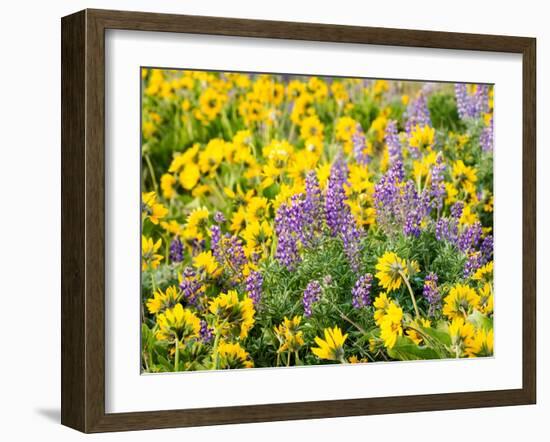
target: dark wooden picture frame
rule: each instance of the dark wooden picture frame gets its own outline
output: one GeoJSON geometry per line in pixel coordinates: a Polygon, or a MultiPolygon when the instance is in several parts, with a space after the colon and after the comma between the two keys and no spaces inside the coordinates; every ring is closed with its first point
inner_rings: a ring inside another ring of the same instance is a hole
{"type": "Polygon", "coordinates": [[[63,424],[84,432],[98,432],[331,417],[529,404],[536,402],[536,40],[532,38],[302,23],[98,10],[84,10],[62,19],[62,296],[62,401],[61,420],[63,424]],[[291,403],[109,414],[105,412],[105,100],[105,33],[107,29],[151,31],[333,42],[514,53],[522,54],[523,72],[523,222],[523,386],[519,389],[291,403]]]}

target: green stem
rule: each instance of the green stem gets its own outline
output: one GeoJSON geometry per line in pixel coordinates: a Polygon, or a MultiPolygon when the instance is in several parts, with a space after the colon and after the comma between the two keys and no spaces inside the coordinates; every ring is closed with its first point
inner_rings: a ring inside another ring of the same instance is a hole
{"type": "Polygon", "coordinates": [[[157,290],[156,284],[155,282],[154,273],[152,272],[150,273],[151,277],[151,282],[153,293],[154,294],[157,290]]]}
{"type": "Polygon", "coordinates": [[[420,316],[418,308],[412,288],[409,281],[407,277],[404,273],[403,271],[399,271],[399,273],[408,289],[414,308],[416,317],[419,318],[420,316]]]}
{"type": "Polygon", "coordinates": [[[151,162],[150,158],[148,154],[144,154],[145,161],[146,161],[149,172],[151,176],[152,181],[155,192],[158,194],[158,187],[156,178],[153,166],[151,162]]]}
{"type": "Polygon", "coordinates": [[[334,307],[339,314],[340,314],[341,318],[348,322],[352,325],[356,327],[359,331],[365,335],[367,335],[367,333],[362,327],[352,320],[347,316],[335,305],[334,306],[334,307]]]}
{"type": "Polygon", "coordinates": [[[175,352],[175,358],[174,367],[174,371],[177,372],[179,371],[179,341],[177,337],[176,336],[175,345],[176,345],[175,352]]]}
{"type": "Polygon", "coordinates": [[[225,323],[225,320],[220,326],[215,329],[215,339],[213,345],[213,368],[211,369],[215,370],[218,369],[218,348],[221,331],[222,328],[225,323]]]}

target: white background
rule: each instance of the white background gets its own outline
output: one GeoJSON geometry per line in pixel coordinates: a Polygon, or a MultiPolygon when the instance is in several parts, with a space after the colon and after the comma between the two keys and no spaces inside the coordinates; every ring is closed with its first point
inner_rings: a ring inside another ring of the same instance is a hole
{"type": "Polygon", "coordinates": [[[8,440],[43,438],[58,440],[81,440],[83,436],[59,425],[60,359],[59,341],[60,279],[60,38],[59,17],[85,7],[137,10],[362,25],[537,36],[538,40],[538,173],[539,177],[538,220],[539,319],[538,332],[539,376],[538,405],[532,406],[274,423],[91,436],[100,440],[144,440],[156,437],[211,440],[223,437],[224,441],[257,439],[270,440],[309,438],[328,440],[344,436],[363,439],[384,438],[391,441],[405,436],[408,441],[424,441],[435,434],[444,435],[446,441],[481,440],[485,437],[500,440],[538,434],[548,431],[543,419],[550,411],[550,389],[546,377],[550,353],[547,343],[550,327],[541,320],[549,305],[543,294],[548,291],[549,281],[542,276],[550,248],[548,236],[542,227],[547,222],[549,207],[543,204],[543,195],[550,184],[541,172],[550,162],[542,147],[550,144],[550,135],[542,126],[550,117],[550,86],[542,81],[550,71],[550,31],[546,23],[548,15],[541,1],[501,2],[459,1],[444,8],[441,3],[424,1],[363,4],[349,0],[334,2],[298,2],[294,1],[258,2],[202,0],[198,2],[168,1],[101,1],[87,0],[32,2],[24,0],[3,6],[1,31],[2,65],[0,76],[2,104],[0,108],[1,147],[2,239],[1,269],[3,304],[0,326],[4,334],[0,360],[1,416],[0,434],[8,440]]]}
{"type": "Polygon", "coordinates": [[[108,31],[106,45],[106,184],[107,188],[106,231],[106,412],[122,412],[341,399],[520,388],[522,379],[521,360],[522,348],[520,335],[522,312],[521,268],[522,194],[515,191],[522,186],[520,165],[522,134],[522,65],[520,55],[323,43],[184,35],[119,31],[108,31]],[[144,66],[199,67],[203,69],[250,71],[261,69],[270,72],[329,74],[343,76],[360,76],[478,82],[495,82],[495,233],[495,290],[497,294],[495,329],[495,357],[461,360],[314,367],[186,373],[140,376],[137,357],[140,344],[138,332],[140,263],[127,257],[140,255],[140,196],[136,185],[140,178],[141,162],[136,148],[139,144],[140,100],[140,67],[144,66]],[[214,395],[204,395],[203,391],[215,391],[214,395]],[[186,394],[172,394],[175,390],[186,394]]]}

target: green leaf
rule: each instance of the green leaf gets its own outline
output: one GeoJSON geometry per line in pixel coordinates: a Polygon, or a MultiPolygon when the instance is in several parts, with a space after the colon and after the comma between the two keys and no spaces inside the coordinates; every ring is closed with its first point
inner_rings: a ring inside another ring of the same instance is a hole
{"type": "Polygon", "coordinates": [[[417,346],[413,341],[406,337],[398,337],[396,344],[392,349],[388,349],[388,354],[391,358],[401,360],[419,360],[440,359],[441,357],[436,351],[430,348],[422,346],[417,346]]]}
{"type": "Polygon", "coordinates": [[[451,338],[449,334],[445,330],[434,328],[427,327],[423,327],[419,326],[422,332],[429,336],[431,338],[437,341],[444,346],[451,346],[451,338]]]}
{"type": "Polygon", "coordinates": [[[487,331],[493,329],[493,322],[492,318],[489,318],[478,311],[474,309],[474,312],[468,316],[467,320],[473,324],[478,328],[484,329],[487,331]]]}

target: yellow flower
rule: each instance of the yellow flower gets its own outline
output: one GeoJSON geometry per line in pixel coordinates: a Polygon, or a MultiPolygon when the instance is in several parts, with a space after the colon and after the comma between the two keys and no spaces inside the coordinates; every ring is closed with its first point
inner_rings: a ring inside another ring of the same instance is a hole
{"type": "Polygon", "coordinates": [[[250,188],[248,191],[244,192],[239,184],[237,184],[237,190],[235,191],[228,187],[226,187],[223,189],[226,196],[233,200],[235,205],[238,207],[246,205],[251,201],[254,196],[255,190],[250,188]]]}
{"type": "Polygon", "coordinates": [[[385,314],[380,321],[380,336],[383,341],[385,346],[390,349],[393,348],[397,340],[398,336],[402,336],[403,330],[401,322],[403,317],[403,312],[401,308],[397,306],[394,302],[390,302],[385,314]]]}
{"type": "Polygon", "coordinates": [[[231,290],[226,293],[222,293],[210,302],[209,307],[209,311],[216,316],[216,325],[220,334],[225,336],[230,335],[244,339],[254,324],[254,319],[255,311],[252,299],[247,296],[241,301],[235,290],[231,290]]]}
{"type": "Polygon", "coordinates": [[[187,218],[187,222],[185,227],[184,234],[185,237],[190,239],[195,238],[202,239],[206,230],[208,223],[209,217],[209,213],[207,209],[203,207],[195,209],[191,212],[187,218]]]}
{"type": "Polygon", "coordinates": [[[384,138],[385,134],[385,130],[387,123],[387,117],[384,115],[380,115],[374,119],[369,129],[369,133],[373,134],[378,142],[382,142],[384,138]]]}
{"type": "Polygon", "coordinates": [[[329,178],[331,169],[331,165],[330,163],[326,163],[317,167],[316,171],[320,186],[322,189],[325,188],[329,178]]]}
{"type": "Polygon", "coordinates": [[[193,264],[198,271],[204,271],[207,275],[216,277],[219,274],[220,270],[217,263],[215,258],[213,256],[211,250],[204,252],[204,251],[200,253],[193,258],[193,264]]]}
{"type": "Polygon", "coordinates": [[[467,204],[464,208],[462,212],[461,219],[460,217],[459,222],[460,224],[469,225],[473,224],[478,220],[478,216],[473,212],[470,204],[467,204]]]}
{"type": "Polygon", "coordinates": [[[353,136],[357,130],[357,121],[350,117],[344,116],[339,119],[336,125],[336,136],[337,140],[345,142],[350,142],[353,136]]]}
{"type": "Polygon", "coordinates": [[[466,342],[466,346],[465,351],[466,355],[470,357],[484,357],[493,355],[494,343],[494,339],[493,328],[488,331],[482,328],[476,331],[474,335],[466,342]]]}
{"type": "Polygon", "coordinates": [[[174,307],[178,302],[180,298],[179,290],[175,286],[171,286],[166,289],[165,293],[159,289],[155,292],[153,298],[149,298],[146,305],[148,309],[151,314],[156,314],[161,313],[166,309],[174,307]]]}
{"type": "Polygon", "coordinates": [[[479,289],[478,292],[480,300],[478,310],[485,315],[489,315],[493,313],[494,304],[494,300],[492,286],[490,283],[485,283],[482,288],[479,289]]]}
{"type": "Polygon", "coordinates": [[[317,137],[322,140],[323,136],[323,132],[324,126],[320,121],[317,115],[314,115],[307,117],[302,120],[302,125],[300,131],[300,136],[305,140],[309,139],[313,137],[317,137]]]}
{"type": "Polygon", "coordinates": [[[179,181],[182,187],[187,190],[192,190],[197,184],[200,178],[200,171],[199,166],[194,163],[189,163],[184,166],[183,170],[179,173],[179,181]]]}
{"type": "Polygon", "coordinates": [[[384,80],[376,80],[373,87],[373,91],[375,95],[380,95],[385,92],[389,91],[389,85],[388,81],[384,80]]]}
{"type": "Polygon", "coordinates": [[[161,177],[160,186],[163,193],[163,197],[167,199],[168,199],[172,198],[175,194],[174,185],[176,182],[176,180],[174,176],[170,174],[163,174],[161,177]]]}
{"type": "Polygon", "coordinates": [[[376,267],[375,267],[377,271],[376,276],[381,286],[387,290],[390,291],[396,290],[400,288],[402,284],[402,275],[403,273],[406,277],[408,273],[406,262],[394,253],[392,252],[385,252],[383,256],[379,258],[376,267]]]}
{"type": "Polygon", "coordinates": [[[246,214],[247,218],[247,222],[251,222],[260,221],[269,216],[269,210],[270,204],[267,198],[263,197],[252,197],[249,201],[247,207],[246,214]]]}
{"type": "Polygon", "coordinates": [[[493,281],[493,269],[494,265],[493,261],[491,261],[486,264],[478,269],[477,270],[472,277],[473,280],[485,282],[489,282],[489,283],[493,281]]]}
{"type": "Polygon", "coordinates": [[[421,160],[417,160],[413,162],[413,171],[414,177],[417,182],[420,182],[424,177],[428,177],[433,165],[436,163],[437,156],[435,152],[431,152],[424,156],[423,156],[421,160]]]}
{"type": "Polygon", "coordinates": [[[178,222],[174,220],[170,220],[169,222],[163,221],[160,223],[161,227],[167,231],[169,233],[175,236],[179,236],[182,232],[182,228],[178,222]]]}
{"type": "Polygon", "coordinates": [[[280,345],[278,351],[279,353],[287,351],[292,352],[296,352],[304,345],[303,332],[298,329],[301,321],[301,317],[295,316],[290,320],[285,316],[283,323],[273,328],[280,345]]]}
{"type": "Polygon", "coordinates": [[[225,97],[213,89],[208,87],[201,95],[199,99],[200,111],[206,116],[208,120],[212,121],[221,111],[223,107],[225,101],[225,97]]]}
{"type": "Polygon", "coordinates": [[[156,192],[150,192],[148,193],[142,193],[142,210],[145,216],[145,218],[150,220],[153,224],[157,225],[160,219],[164,218],[168,214],[168,209],[161,204],[156,201],[156,192]]]}
{"type": "Polygon", "coordinates": [[[159,265],[161,260],[164,259],[162,255],[156,253],[161,246],[163,240],[159,239],[154,243],[152,238],[147,237],[142,235],[142,271],[149,269],[156,269],[159,265]]]}
{"type": "Polygon", "coordinates": [[[245,208],[241,206],[238,210],[233,213],[231,220],[230,230],[237,234],[246,227],[247,212],[245,208]]]}
{"type": "Polygon", "coordinates": [[[315,337],[315,342],[319,347],[310,348],[313,354],[322,359],[344,362],[344,350],[343,345],[348,336],[347,334],[343,335],[341,329],[336,326],[333,328],[324,328],[324,340],[319,337],[315,337]]]}
{"type": "Polygon", "coordinates": [[[255,123],[261,121],[265,118],[266,112],[263,105],[259,102],[254,99],[253,95],[247,94],[247,98],[240,103],[239,108],[239,113],[243,118],[247,126],[255,123]]]}
{"type": "Polygon", "coordinates": [[[475,169],[469,166],[466,166],[462,160],[458,160],[453,163],[452,171],[451,175],[454,180],[460,183],[469,182],[474,184],[477,180],[477,175],[475,169]]]}
{"type": "Polygon", "coordinates": [[[251,368],[255,365],[250,358],[250,355],[241,347],[239,343],[231,343],[222,341],[218,346],[217,350],[219,357],[218,369],[228,369],[251,368]]]}
{"type": "Polygon", "coordinates": [[[261,222],[255,221],[248,223],[242,235],[246,242],[248,247],[253,248],[258,248],[256,247],[264,248],[269,246],[273,232],[272,228],[268,222],[264,220],[261,222]]]}
{"type": "MultiPolygon", "coordinates": [[[[423,339],[422,335],[418,333],[415,329],[409,327],[406,331],[406,335],[417,345],[419,345],[423,343],[423,339]]],[[[423,327],[426,328],[430,328],[431,324],[430,320],[424,318],[420,318],[417,322],[419,324],[423,327]]]]}
{"type": "Polygon", "coordinates": [[[450,205],[457,201],[457,196],[459,192],[453,183],[446,182],[444,183],[446,194],[445,204],[450,205]]]}
{"type": "Polygon", "coordinates": [[[375,300],[373,304],[375,308],[374,317],[375,322],[380,325],[382,319],[386,313],[391,301],[387,298],[387,293],[381,293],[375,300]]]}
{"type": "Polygon", "coordinates": [[[220,165],[224,159],[226,147],[226,143],[223,139],[215,138],[210,140],[204,150],[199,153],[199,157],[198,164],[202,173],[209,173],[212,177],[220,165]]]}
{"type": "Polygon", "coordinates": [[[196,143],[191,147],[184,152],[175,156],[171,163],[168,171],[171,173],[176,173],[180,171],[185,165],[195,162],[198,153],[200,149],[200,144],[196,143]]]}
{"type": "Polygon", "coordinates": [[[182,308],[184,307],[180,304],[176,304],[173,308],[169,309],[157,316],[157,324],[159,328],[155,336],[159,340],[174,342],[175,340],[182,341],[186,339],[198,337],[199,335],[201,325],[200,320],[191,310],[182,308]]]}
{"type": "Polygon", "coordinates": [[[478,307],[480,303],[480,298],[476,291],[467,285],[458,284],[451,288],[449,294],[444,299],[443,314],[450,319],[461,318],[467,317],[472,311],[474,309],[478,307]]]}
{"type": "Polygon", "coordinates": [[[465,321],[464,317],[455,317],[449,326],[449,334],[451,338],[452,345],[455,350],[456,356],[460,357],[465,348],[471,347],[473,340],[475,329],[473,325],[469,322],[465,321]]]}
{"type": "Polygon", "coordinates": [[[341,102],[349,100],[349,96],[343,83],[339,81],[334,81],[331,85],[331,91],[333,95],[336,100],[341,102]]]}
{"type": "Polygon", "coordinates": [[[424,150],[430,150],[433,148],[435,136],[435,129],[425,124],[422,128],[420,125],[416,125],[412,131],[411,135],[409,139],[409,145],[418,149],[422,152],[424,150]]]}

